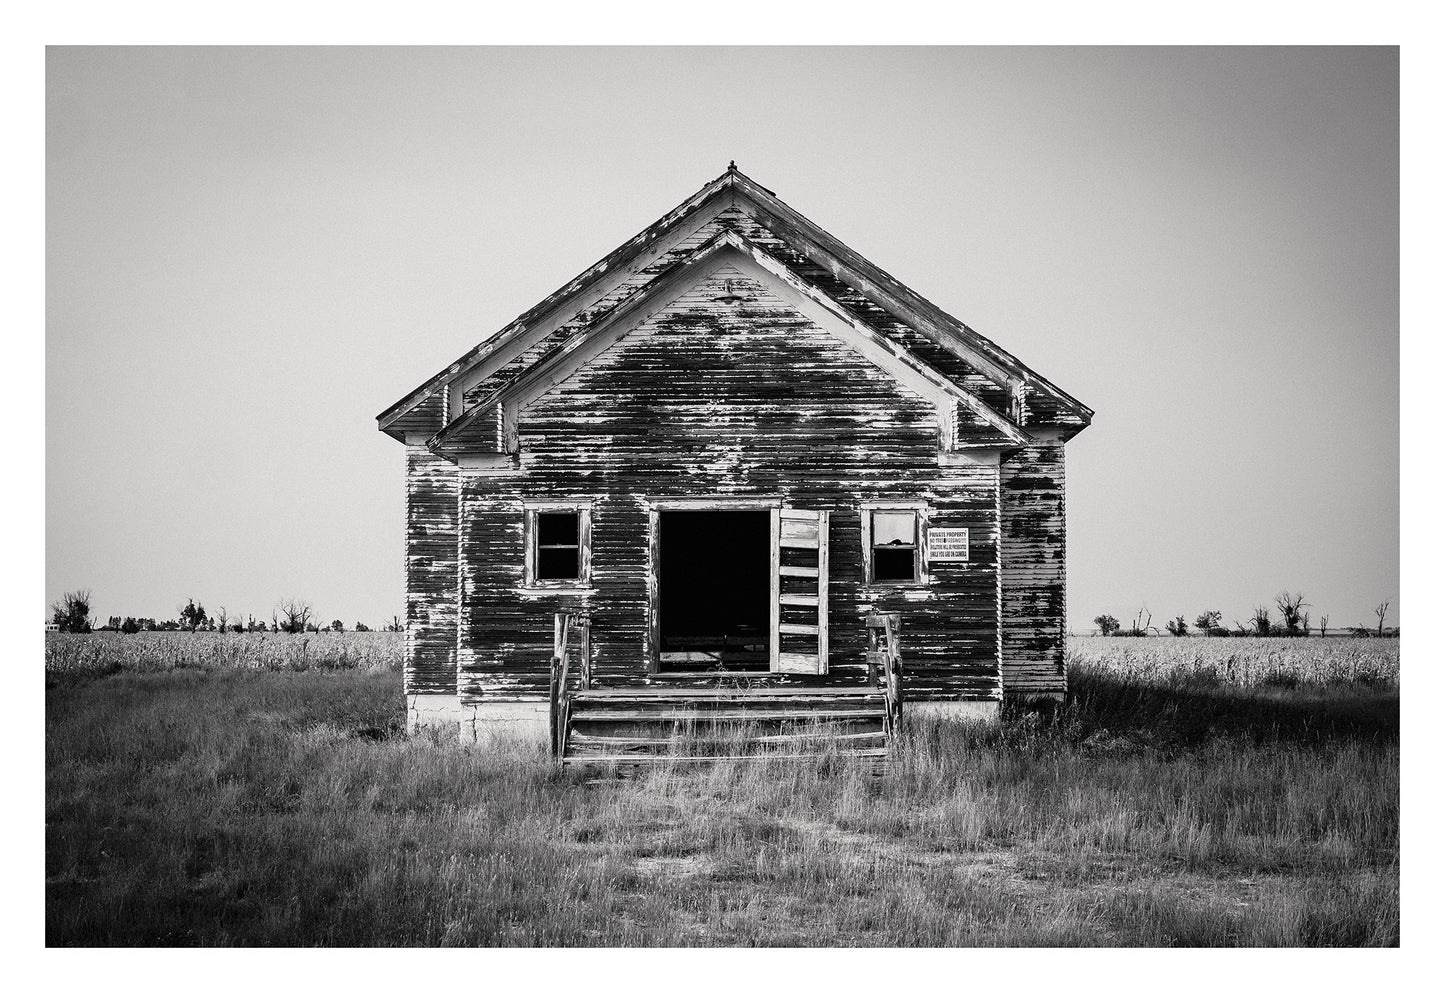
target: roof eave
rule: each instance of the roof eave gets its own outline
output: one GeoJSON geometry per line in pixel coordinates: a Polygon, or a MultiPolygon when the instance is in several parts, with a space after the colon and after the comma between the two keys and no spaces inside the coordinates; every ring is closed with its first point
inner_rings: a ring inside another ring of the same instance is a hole
{"type": "Polygon", "coordinates": [[[447,382],[483,361],[496,350],[574,296],[583,292],[597,280],[646,249],[649,245],[716,195],[732,185],[739,173],[732,167],[707,183],[656,221],[518,317],[376,416],[382,431],[389,423],[426,398],[447,382]]]}
{"type": "MultiPolygon", "coordinates": [[[[735,186],[756,201],[765,198],[780,209],[782,220],[801,229],[841,267],[851,269],[864,279],[877,284],[878,289],[928,316],[932,322],[953,333],[965,347],[970,347],[1020,378],[1029,381],[1053,395],[1080,416],[1092,415],[1092,411],[1006,350],[931,302],[886,271],[851,249],[841,241],[743,173],[735,172],[735,186]]],[[[939,341],[946,347],[951,342],[939,341]]]]}

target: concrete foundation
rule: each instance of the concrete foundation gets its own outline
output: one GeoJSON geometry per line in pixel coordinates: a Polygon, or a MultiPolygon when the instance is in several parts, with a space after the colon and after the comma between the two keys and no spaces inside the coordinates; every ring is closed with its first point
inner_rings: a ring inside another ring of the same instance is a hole
{"type": "Polygon", "coordinates": [[[461,709],[456,694],[408,694],[406,698],[406,724],[408,733],[415,733],[420,730],[433,728],[449,730],[455,727],[461,716],[461,709]]]}
{"type": "Polygon", "coordinates": [[[503,737],[511,741],[536,741],[544,744],[548,741],[549,707],[546,701],[496,701],[459,707],[460,741],[464,744],[486,744],[494,737],[503,737]]]}

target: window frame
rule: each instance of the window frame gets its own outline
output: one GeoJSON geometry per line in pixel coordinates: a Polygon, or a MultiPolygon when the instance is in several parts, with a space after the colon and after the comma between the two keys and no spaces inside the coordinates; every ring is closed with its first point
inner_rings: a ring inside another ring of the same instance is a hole
{"type": "Polygon", "coordinates": [[[523,503],[524,570],[523,585],[525,589],[542,590],[574,590],[591,589],[591,500],[550,500],[546,501],[527,501],[523,503]],[[539,532],[538,513],[576,512],[578,516],[578,576],[571,579],[544,579],[538,577],[538,542],[539,532]]]}
{"type": "Polygon", "coordinates": [[[860,504],[860,512],[862,547],[863,581],[864,587],[889,588],[908,588],[928,585],[929,573],[927,554],[927,532],[928,526],[926,502],[915,500],[911,501],[865,501],[860,504]],[[912,579],[879,580],[875,576],[873,553],[874,549],[872,516],[875,511],[913,512],[914,518],[914,567],[912,579]]]}

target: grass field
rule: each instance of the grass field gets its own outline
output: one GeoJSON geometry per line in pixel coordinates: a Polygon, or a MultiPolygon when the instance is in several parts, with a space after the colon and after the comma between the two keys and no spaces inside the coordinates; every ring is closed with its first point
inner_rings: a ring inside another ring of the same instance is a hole
{"type": "Polygon", "coordinates": [[[49,944],[337,945],[1391,945],[1399,943],[1398,642],[1084,639],[1071,645],[1073,705],[1055,722],[1024,714],[992,727],[913,721],[889,775],[875,779],[847,763],[721,765],[591,785],[552,772],[539,746],[515,741],[491,751],[465,750],[444,739],[390,734],[401,718],[396,636],[358,664],[323,664],[265,647],[292,664],[253,665],[238,648],[172,647],[164,658],[147,658],[143,641],[112,647],[101,664],[47,667],[47,940],[49,944]]]}

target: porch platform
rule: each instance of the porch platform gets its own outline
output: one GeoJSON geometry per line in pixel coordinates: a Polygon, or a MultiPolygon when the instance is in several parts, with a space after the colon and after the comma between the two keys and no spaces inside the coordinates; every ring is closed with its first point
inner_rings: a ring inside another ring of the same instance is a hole
{"type": "Polygon", "coordinates": [[[864,685],[826,686],[664,686],[618,687],[594,686],[591,678],[588,621],[558,614],[550,687],[549,720],[554,761],[559,765],[640,764],[681,761],[700,762],[721,759],[802,758],[834,753],[876,760],[887,756],[889,743],[899,730],[902,710],[901,675],[895,614],[870,617],[869,677],[864,685]],[[579,634],[580,664],[573,671],[569,650],[574,629],[579,634]]]}

